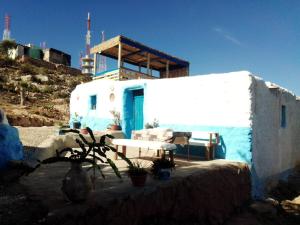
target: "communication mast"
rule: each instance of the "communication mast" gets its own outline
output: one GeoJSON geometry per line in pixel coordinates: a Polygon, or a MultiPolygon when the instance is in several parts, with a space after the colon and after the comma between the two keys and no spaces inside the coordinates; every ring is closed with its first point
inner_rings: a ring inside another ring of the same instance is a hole
{"type": "Polygon", "coordinates": [[[93,72],[92,71],[94,66],[93,65],[93,61],[95,61],[91,58],[90,57],[90,45],[91,35],[90,30],[91,26],[90,13],[88,13],[87,24],[86,44],[86,56],[82,58],[82,66],[81,64],[82,69],[82,73],[85,74],[90,74],[90,76],[93,72]]]}
{"type": "MultiPolygon", "coordinates": [[[[97,72],[102,72],[107,70],[106,59],[106,57],[102,55],[100,55],[99,71],[97,72]]],[[[105,34],[103,30],[101,33],[101,42],[102,44],[105,40],[105,34]]]]}
{"type": "Polygon", "coordinates": [[[3,34],[3,40],[8,40],[12,39],[10,37],[10,16],[7,14],[5,14],[5,28],[3,34]]]}
{"type": "Polygon", "coordinates": [[[81,51],[79,55],[79,68],[82,69],[82,64],[83,52],[81,51]]]}

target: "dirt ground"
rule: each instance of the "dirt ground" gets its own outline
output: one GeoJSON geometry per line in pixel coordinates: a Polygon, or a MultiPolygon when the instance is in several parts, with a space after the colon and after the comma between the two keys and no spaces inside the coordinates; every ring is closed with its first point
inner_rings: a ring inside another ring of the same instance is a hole
{"type": "MultiPolygon", "coordinates": [[[[28,176],[24,176],[16,183],[12,183],[0,184],[0,217],[1,225],[26,224],[45,224],[45,217],[48,215],[49,211],[59,205],[68,205],[64,198],[60,189],[62,179],[70,166],[65,163],[56,163],[58,164],[44,165],[28,176]],[[47,201],[41,201],[46,195],[47,201]]],[[[258,202],[251,202],[239,209],[226,221],[224,225],[285,225],[300,224],[299,214],[285,212],[280,205],[273,206],[261,204],[259,210],[252,205],[258,202]]],[[[18,127],[22,143],[30,149],[37,146],[49,136],[57,132],[58,127],[26,127],[18,127]]],[[[108,175],[105,181],[99,177],[96,182],[96,186],[100,189],[109,188],[117,182],[118,186],[126,186],[130,182],[124,171],[126,170],[126,163],[118,159],[118,166],[122,172],[123,176],[122,182],[113,175],[111,168],[104,168],[104,172],[108,175]]],[[[200,164],[203,166],[209,166],[211,162],[187,162],[184,158],[177,161],[178,168],[184,168],[188,167],[196,169],[200,164]]],[[[142,162],[144,166],[151,165],[151,159],[156,153],[149,151],[143,151],[144,160],[142,162]]],[[[137,149],[129,149],[128,154],[129,158],[133,158],[137,157],[138,153],[137,149]]],[[[180,169],[176,169],[175,173],[180,176],[180,169]]],[[[187,221],[185,225],[193,224],[187,221]]],[[[151,179],[147,182],[152,182],[151,179]]]]}

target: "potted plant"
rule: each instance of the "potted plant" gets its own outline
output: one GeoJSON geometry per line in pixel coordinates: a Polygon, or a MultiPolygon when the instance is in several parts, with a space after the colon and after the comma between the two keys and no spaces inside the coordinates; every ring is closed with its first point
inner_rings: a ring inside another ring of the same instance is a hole
{"type": "Polygon", "coordinates": [[[113,116],[113,124],[111,124],[110,129],[113,130],[122,130],[121,123],[120,114],[121,113],[115,110],[111,110],[113,111],[110,111],[113,116]]]}
{"type": "Polygon", "coordinates": [[[88,134],[88,132],[86,128],[86,124],[84,123],[82,123],[80,131],[81,134],[88,134]]]}
{"type": "Polygon", "coordinates": [[[151,171],[151,172],[155,178],[157,178],[161,180],[169,180],[170,178],[171,172],[174,167],[175,169],[175,163],[172,161],[168,159],[164,158],[159,158],[161,159],[156,159],[152,162],[151,171]]]}
{"type": "Polygon", "coordinates": [[[128,168],[128,174],[131,180],[133,186],[137,187],[141,187],[145,186],[145,185],[147,178],[148,173],[146,169],[146,168],[143,167],[140,162],[135,162],[137,163],[132,163],[132,165],[129,165],[128,168]]]}
{"type": "Polygon", "coordinates": [[[106,138],[114,138],[112,135],[102,135],[98,143],[96,140],[91,129],[88,127],[86,127],[92,141],[88,142],[78,130],[71,129],[65,132],[70,132],[75,133],[79,135],[80,139],[75,139],[81,149],[81,151],[70,148],[65,148],[60,151],[56,151],[56,156],[44,160],[40,163],[45,164],[59,162],[71,162],[71,169],[68,171],[63,180],[62,188],[61,188],[63,192],[68,199],[73,202],[79,202],[83,201],[87,199],[92,188],[95,184],[95,169],[98,169],[102,177],[105,178],[100,166],[96,163],[99,161],[106,164],[110,165],[117,177],[121,178],[120,172],[113,161],[107,157],[107,152],[111,151],[115,152],[131,166],[132,162],[121,153],[116,151],[116,149],[106,143],[106,138]],[[82,169],[82,164],[85,163],[92,165],[89,169],[93,169],[93,176],[89,177],[86,171],[82,169]],[[65,154],[68,153],[68,156],[65,154]]]}
{"type": "Polygon", "coordinates": [[[145,125],[145,129],[150,129],[159,127],[159,123],[158,119],[154,118],[153,122],[151,123],[146,123],[145,125]]]}
{"type": "Polygon", "coordinates": [[[75,116],[73,120],[73,128],[76,129],[80,129],[81,125],[80,121],[80,117],[79,117],[77,112],[75,112],[75,116]]]}

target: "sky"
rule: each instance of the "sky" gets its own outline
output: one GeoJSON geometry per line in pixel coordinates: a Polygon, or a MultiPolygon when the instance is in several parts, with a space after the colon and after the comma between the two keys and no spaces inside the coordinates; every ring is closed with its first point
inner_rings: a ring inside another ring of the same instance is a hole
{"type": "Polygon", "coordinates": [[[19,43],[31,43],[39,46],[41,42],[46,42],[47,46],[67,52],[72,55],[72,66],[78,67],[80,51],[85,51],[86,17],[90,11],[91,17],[92,46],[99,43],[101,39],[101,31],[105,31],[106,39],[122,34],[139,42],[190,62],[190,75],[231,72],[242,70],[247,70],[265,80],[270,81],[288,89],[299,96],[300,90],[300,1],[294,0],[186,0],[111,0],[107,1],[99,0],[0,0],[0,31],[4,30],[4,16],[7,12],[11,17],[11,37],[19,43]]]}

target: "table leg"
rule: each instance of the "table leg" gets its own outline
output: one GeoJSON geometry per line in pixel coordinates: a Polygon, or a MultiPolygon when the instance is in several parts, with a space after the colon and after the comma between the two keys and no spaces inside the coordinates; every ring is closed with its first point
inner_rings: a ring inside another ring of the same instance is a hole
{"type": "Polygon", "coordinates": [[[213,146],[215,145],[211,146],[210,153],[210,158],[212,161],[215,157],[215,146],[213,146]]]}
{"type": "Polygon", "coordinates": [[[169,150],[169,155],[171,163],[172,162],[174,162],[174,155],[173,150],[169,150]]]}
{"type": "Polygon", "coordinates": [[[118,145],[116,145],[116,149],[115,158],[116,161],[118,158],[118,153],[117,155],[118,149],[118,145]]]}
{"type": "Polygon", "coordinates": [[[160,150],[157,150],[157,157],[161,156],[160,155],[160,150]]]}
{"type": "Polygon", "coordinates": [[[205,156],[206,160],[210,160],[210,148],[208,145],[206,148],[205,156]]]}
{"type": "Polygon", "coordinates": [[[125,157],[126,155],[126,146],[122,146],[122,152],[125,157]]]}

